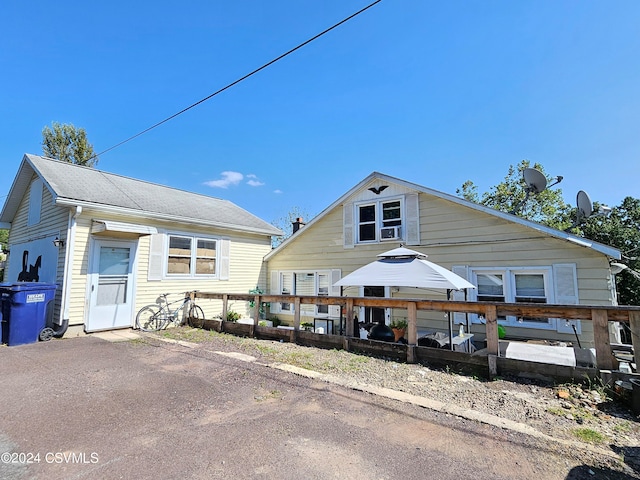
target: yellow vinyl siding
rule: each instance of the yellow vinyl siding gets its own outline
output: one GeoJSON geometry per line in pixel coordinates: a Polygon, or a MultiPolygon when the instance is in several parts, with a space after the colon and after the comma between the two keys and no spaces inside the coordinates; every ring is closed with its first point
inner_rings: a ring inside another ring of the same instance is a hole
{"type": "MultiPolygon", "coordinates": [[[[160,293],[175,293],[169,300],[177,300],[184,291],[196,290],[214,292],[247,293],[258,285],[266,289],[266,273],[262,267],[262,259],[271,250],[269,238],[262,236],[249,234],[244,236],[221,230],[194,228],[190,229],[182,224],[166,223],[162,224],[138,218],[117,216],[85,210],[77,220],[70,305],[69,306],[70,325],[79,326],[85,324],[89,292],[88,277],[91,238],[109,240],[120,240],[137,243],[136,258],[134,315],[144,305],[155,303],[160,293]],[[210,278],[168,279],[164,278],[160,281],[148,281],[150,235],[138,236],[132,235],[111,234],[90,235],[93,218],[118,221],[156,227],[160,231],[186,233],[215,238],[226,238],[230,240],[230,269],[229,280],[221,280],[210,278]]],[[[206,316],[210,318],[222,312],[222,302],[200,302],[206,316]]],[[[248,308],[244,304],[235,306],[238,312],[248,315],[248,308]]]]}
{"type": "MultiPolygon", "coordinates": [[[[420,229],[421,245],[409,247],[428,254],[428,259],[449,269],[456,265],[469,265],[475,267],[550,267],[555,264],[576,264],[579,304],[606,305],[612,303],[611,293],[607,286],[609,266],[605,255],[571,242],[549,236],[542,232],[426,193],[419,193],[420,229]]],[[[294,235],[293,240],[268,260],[268,271],[295,270],[299,271],[340,268],[342,277],[376,259],[377,254],[398,247],[400,242],[394,241],[362,245],[347,249],[343,248],[343,211],[340,205],[294,235]]],[[[575,340],[574,336],[553,331],[512,327],[510,333],[537,338],[575,340]]],[[[419,312],[419,324],[421,328],[445,329],[447,324],[444,315],[419,312]]],[[[403,289],[401,293],[392,294],[394,297],[415,298],[423,297],[443,299],[445,293],[403,289]]],[[[581,340],[587,344],[593,340],[592,322],[582,322],[581,340]]],[[[352,286],[347,292],[349,296],[358,295],[358,289],[352,286]]],[[[394,311],[391,316],[406,317],[406,312],[394,311]]]]}

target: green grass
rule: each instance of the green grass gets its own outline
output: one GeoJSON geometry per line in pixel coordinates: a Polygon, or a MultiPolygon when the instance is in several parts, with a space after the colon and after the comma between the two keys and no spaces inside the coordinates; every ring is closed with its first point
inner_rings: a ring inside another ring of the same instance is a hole
{"type": "Polygon", "coordinates": [[[614,427],[614,431],[615,431],[619,433],[624,433],[632,431],[632,426],[630,422],[626,421],[625,422],[618,424],[614,427]]]}
{"type": "Polygon", "coordinates": [[[580,440],[585,442],[597,444],[602,443],[606,440],[605,436],[598,432],[592,429],[588,428],[581,428],[573,430],[573,434],[580,440]]]}
{"type": "Polygon", "coordinates": [[[304,368],[313,370],[315,365],[313,361],[315,356],[311,353],[301,352],[290,352],[283,355],[283,360],[281,362],[304,368]]]}
{"type": "Polygon", "coordinates": [[[568,414],[566,413],[571,413],[565,409],[561,408],[554,407],[550,407],[546,409],[548,413],[558,416],[564,416],[568,414]]]}
{"type": "Polygon", "coordinates": [[[275,356],[280,351],[276,348],[272,347],[268,345],[269,344],[265,345],[258,344],[257,346],[256,344],[256,349],[261,354],[267,356],[275,356]]]}

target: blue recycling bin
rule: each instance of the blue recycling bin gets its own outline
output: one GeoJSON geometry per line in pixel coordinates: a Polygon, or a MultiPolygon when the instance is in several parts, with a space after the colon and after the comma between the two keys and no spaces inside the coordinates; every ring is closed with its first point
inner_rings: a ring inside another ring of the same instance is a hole
{"type": "Polygon", "coordinates": [[[57,288],[56,284],[33,282],[23,282],[19,283],[0,283],[0,317],[2,332],[2,343],[12,346],[37,342],[40,338],[46,340],[51,339],[47,325],[47,321],[53,310],[53,302],[57,288]]]}

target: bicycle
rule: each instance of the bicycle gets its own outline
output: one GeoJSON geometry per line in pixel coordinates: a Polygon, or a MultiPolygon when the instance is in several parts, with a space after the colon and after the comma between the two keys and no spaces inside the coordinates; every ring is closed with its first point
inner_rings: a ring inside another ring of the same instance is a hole
{"type": "Polygon", "coordinates": [[[187,324],[192,327],[199,328],[203,328],[205,317],[202,308],[194,303],[188,295],[179,300],[170,302],[166,299],[172,293],[162,293],[161,296],[160,304],[150,304],[140,309],[136,316],[136,325],[140,330],[148,332],[157,331],[166,328],[170,323],[180,327],[184,322],[184,313],[187,309],[187,324]],[[176,308],[171,307],[178,304],[176,308]]]}

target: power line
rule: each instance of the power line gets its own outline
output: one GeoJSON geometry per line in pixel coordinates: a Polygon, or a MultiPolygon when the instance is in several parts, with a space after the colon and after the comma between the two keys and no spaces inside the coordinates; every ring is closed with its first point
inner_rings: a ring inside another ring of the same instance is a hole
{"type": "Polygon", "coordinates": [[[263,65],[204,98],[196,102],[174,114],[155,124],[105,150],[91,157],[90,159],[95,158],[112,150],[148,132],[173,119],[210,99],[250,77],[280,60],[310,43],[357,16],[374,6],[383,0],[376,0],[370,4],[307,40],[263,65]]]}

